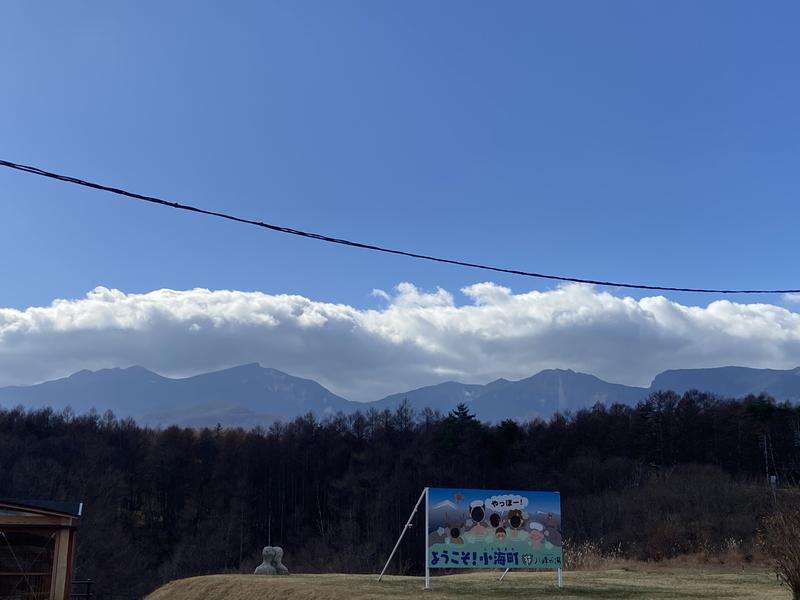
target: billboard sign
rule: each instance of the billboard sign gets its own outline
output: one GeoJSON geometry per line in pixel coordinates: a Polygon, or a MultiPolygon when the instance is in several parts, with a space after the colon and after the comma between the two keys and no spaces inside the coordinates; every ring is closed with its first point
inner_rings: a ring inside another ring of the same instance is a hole
{"type": "Polygon", "coordinates": [[[555,492],[429,488],[427,500],[427,568],[560,569],[562,565],[562,545],[560,495],[555,492]]]}

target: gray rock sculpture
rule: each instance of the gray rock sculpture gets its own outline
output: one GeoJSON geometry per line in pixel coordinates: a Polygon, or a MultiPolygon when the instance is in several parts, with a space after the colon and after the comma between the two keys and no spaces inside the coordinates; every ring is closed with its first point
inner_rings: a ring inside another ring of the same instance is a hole
{"type": "Polygon", "coordinates": [[[288,575],[290,571],[282,564],[283,552],[283,548],[276,546],[265,546],[262,551],[263,562],[255,570],[254,574],[259,575],[288,575]]]}

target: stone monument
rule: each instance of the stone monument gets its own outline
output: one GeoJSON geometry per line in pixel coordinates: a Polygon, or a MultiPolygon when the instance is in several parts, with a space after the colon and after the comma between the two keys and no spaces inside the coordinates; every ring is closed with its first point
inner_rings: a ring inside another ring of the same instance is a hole
{"type": "Polygon", "coordinates": [[[254,574],[259,575],[288,575],[290,571],[282,564],[283,548],[276,546],[265,546],[262,551],[263,562],[255,570],[254,574]]]}

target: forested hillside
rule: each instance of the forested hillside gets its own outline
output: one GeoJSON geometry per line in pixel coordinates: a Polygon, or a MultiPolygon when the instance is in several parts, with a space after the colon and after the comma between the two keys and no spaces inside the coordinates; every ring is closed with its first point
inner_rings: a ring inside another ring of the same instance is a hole
{"type": "MultiPolygon", "coordinates": [[[[95,579],[100,594],[114,591],[138,596],[171,578],[228,570],[249,570],[257,563],[261,547],[269,543],[285,547],[285,562],[293,571],[379,571],[423,486],[556,490],[562,493],[563,530],[568,554],[570,545],[590,540],[634,558],[658,559],[685,552],[713,552],[734,544],[748,553],[760,515],[769,510],[773,497],[766,484],[766,471],[777,476],[779,497],[800,478],[800,409],[762,396],[730,401],[692,392],[681,396],[662,391],[634,407],[614,405],[522,424],[506,421],[492,427],[478,422],[464,406],[445,416],[429,411],[414,415],[408,407],[336,417],[320,421],[311,416],[262,430],[169,428],[155,431],[108,415],[0,410],[0,496],[78,500],[85,503],[85,515],[78,535],[77,576],[95,579]]],[[[410,573],[421,571],[422,528],[415,527],[405,539],[393,568],[410,573]]]]}

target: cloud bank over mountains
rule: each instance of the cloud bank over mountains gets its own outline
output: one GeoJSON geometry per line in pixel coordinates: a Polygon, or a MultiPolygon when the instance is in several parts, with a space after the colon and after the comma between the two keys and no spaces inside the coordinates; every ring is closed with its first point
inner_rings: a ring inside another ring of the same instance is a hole
{"type": "Polygon", "coordinates": [[[547,368],[571,368],[622,384],[647,386],[655,374],[666,369],[737,365],[764,368],[792,368],[800,365],[800,313],[775,305],[715,301],[704,307],[685,306],[660,296],[633,299],[577,284],[542,292],[515,293],[494,283],[479,283],[460,290],[467,302],[459,304],[448,290],[422,291],[405,282],[391,292],[374,291],[386,303],[382,309],[364,309],[322,302],[295,295],[271,295],[258,292],[162,289],[138,295],[99,287],[78,300],[56,300],[49,306],[21,310],[0,308],[0,385],[27,384],[60,377],[79,370],[139,364],[167,376],[183,376],[255,361],[303,377],[313,378],[338,394],[354,400],[373,400],[397,391],[452,380],[483,383],[501,377],[517,380],[547,368]]]}

